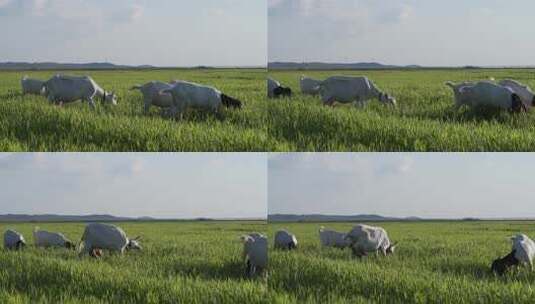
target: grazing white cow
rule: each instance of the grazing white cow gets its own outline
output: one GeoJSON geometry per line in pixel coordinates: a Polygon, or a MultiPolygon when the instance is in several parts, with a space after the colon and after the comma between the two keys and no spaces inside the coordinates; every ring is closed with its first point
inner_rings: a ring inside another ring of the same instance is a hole
{"type": "Polygon", "coordinates": [[[161,93],[167,93],[171,94],[173,100],[170,111],[172,115],[181,118],[184,111],[188,108],[196,108],[210,111],[217,114],[222,106],[236,108],[241,108],[242,102],[234,98],[227,96],[220,91],[212,87],[184,81],[176,81],[171,88],[162,90],[161,93]]]}
{"type": "Polygon", "coordinates": [[[309,95],[316,95],[320,93],[320,89],[321,83],[322,81],[306,77],[303,74],[300,79],[300,86],[302,94],[309,95]]]}
{"type": "Polygon", "coordinates": [[[323,227],[320,227],[319,232],[319,236],[321,244],[324,247],[333,247],[343,249],[349,246],[350,245],[350,241],[346,239],[346,233],[343,233],[332,230],[328,230],[323,227]]]}
{"type": "Polygon", "coordinates": [[[268,98],[270,98],[291,97],[292,93],[291,89],[287,87],[282,87],[280,83],[276,80],[272,78],[268,77],[267,82],[268,98]]]}
{"type": "Polygon", "coordinates": [[[297,247],[297,240],[294,234],[292,234],[285,230],[280,230],[276,232],[274,240],[274,247],[278,249],[285,249],[289,250],[296,249],[297,247]]]}
{"type": "Polygon", "coordinates": [[[21,80],[22,94],[28,94],[41,95],[44,93],[46,94],[46,90],[45,93],[42,89],[45,82],[45,81],[37,79],[29,78],[26,74],[21,80]]]}
{"type": "Polygon", "coordinates": [[[23,235],[14,230],[8,229],[10,230],[5,231],[4,236],[4,248],[8,250],[19,250],[23,248],[26,244],[23,235]]]}
{"type": "Polygon", "coordinates": [[[380,103],[391,105],[396,105],[396,100],[390,95],[379,90],[371,80],[363,76],[358,77],[346,76],[332,76],[323,81],[320,86],[320,94],[324,105],[332,105],[336,102],[343,103],[354,103],[358,106],[364,106],[368,100],[374,98],[378,99],[380,103]]]}
{"type": "Polygon", "coordinates": [[[172,88],[172,84],[170,84],[158,81],[152,81],[142,85],[136,85],[131,88],[133,90],[137,89],[142,93],[144,100],[144,113],[147,114],[152,104],[153,105],[162,108],[170,108],[173,103],[173,96],[169,93],[162,93],[161,91],[172,88]]]}
{"type": "Polygon", "coordinates": [[[125,250],[141,250],[142,248],[138,241],[142,238],[138,237],[129,239],[124,231],[120,228],[114,225],[98,223],[91,223],[86,226],[80,243],[79,254],[81,256],[92,253],[94,249],[105,249],[123,254],[125,250]]]}
{"type": "Polygon", "coordinates": [[[251,234],[242,236],[241,238],[243,245],[243,250],[242,257],[246,265],[246,273],[249,277],[257,274],[261,274],[267,269],[268,259],[268,242],[267,237],[261,234],[257,233],[253,233],[251,234]]]}
{"type": "Polygon", "coordinates": [[[43,90],[45,90],[49,101],[51,102],[60,104],[73,102],[78,100],[87,101],[93,109],[95,106],[94,98],[101,98],[102,102],[115,105],[117,104],[117,98],[114,92],[109,93],[104,90],[89,76],[78,76],[56,75],[43,84],[43,90]]]}
{"type": "Polygon", "coordinates": [[[68,249],[75,249],[75,244],[67,238],[61,233],[51,232],[41,230],[37,227],[35,227],[33,233],[34,239],[34,243],[36,247],[64,247],[68,249]]]}
{"type": "Polygon", "coordinates": [[[529,265],[531,270],[533,270],[533,259],[535,256],[535,243],[527,236],[523,234],[518,234],[518,235],[511,237],[512,243],[512,249],[510,253],[503,258],[499,258],[494,261],[491,266],[491,270],[499,275],[503,275],[508,269],[514,266],[521,264],[525,264],[529,265]]]}
{"type": "Polygon", "coordinates": [[[521,98],[512,89],[487,81],[481,81],[472,86],[462,86],[459,90],[460,99],[462,103],[473,107],[480,106],[491,106],[510,110],[514,112],[527,111],[526,107],[522,102],[521,98]]]}
{"type": "Polygon", "coordinates": [[[531,88],[518,82],[514,80],[507,79],[499,82],[500,85],[511,89],[519,96],[526,108],[530,108],[535,105],[535,95],[531,89],[531,88]]]}
{"type": "Polygon", "coordinates": [[[350,240],[353,254],[359,257],[365,256],[369,253],[375,253],[379,251],[386,255],[394,253],[396,245],[391,242],[386,232],[383,228],[363,224],[359,224],[352,228],[352,230],[347,234],[346,239],[350,240]]]}

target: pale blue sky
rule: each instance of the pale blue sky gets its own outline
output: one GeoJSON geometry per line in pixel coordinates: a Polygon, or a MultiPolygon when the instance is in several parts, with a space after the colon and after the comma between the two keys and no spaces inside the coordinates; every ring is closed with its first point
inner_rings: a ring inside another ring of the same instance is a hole
{"type": "Polygon", "coordinates": [[[201,217],[224,218],[265,218],[267,206],[266,185],[267,181],[266,156],[262,153],[75,153],[0,153],[0,213],[14,213],[37,214],[49,213],[64,214],[110,214],[118,216],[151,216],[159,218],[190,218],[201,217]]]}
{"type": "Polygon", "coordinates": [[[268,55],[270,61],[299,61],[358,62],[373,61],[399,65],[416,64],[430,66],[451,66],[474,65],[492,66],[507,65],[534,65],[535,39],[533,39],[533,13],[535,9],[535,2],[531,0],[502,1],[498,0],[382,0],[268,0],[269,13],[268,40],[268,55]]]}
{"type": "Polygon", "coordinates": [[[102,62],[106,60],[113,63],[135,65],[148,64],[160,66],[193,66],[200,65],[223,66],[265,66],[267,55],[267,27],[266,0],[102,0],[0,0],[0,35],[2,42],[0,49],[0,61],[102,62]]]}
{"type": "Polygon", "coordinates": [[[516,217],[535,217],[535,193],[532,189],[535,182],[535,154],[511,153],[475,153],[461,154],[427,153],[290,153],[269,156],[268,173],[268,213],[314,214],[375,214],[400,217],[415,216],[430,218],[455,218],[470,217],[493,218],[516,217]]]}

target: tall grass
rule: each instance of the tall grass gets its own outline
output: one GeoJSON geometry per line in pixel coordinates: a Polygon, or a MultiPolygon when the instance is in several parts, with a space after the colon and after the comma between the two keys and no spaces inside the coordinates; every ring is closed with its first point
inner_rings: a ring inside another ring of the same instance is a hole
{"type": "Polygon", "coordinates": [[[394,256],[370,256],[361,260],[353,258],[349,249],[321,248],[318,236],[318,227],[323,226],[341,231],[349,231],[353,224],[346,223],[278,223],[268,224],[271,237],[277,229],[285,228],[296,234],[300,246],[295,252],[286,252],[270,249],[271,276],[268,282],[270,293],[286,297],[292,302],[326,303],[331,302],[349,303],[360,302],[401,303],[532,303],[535,292],[532,287],[535,280],[535,273],[526,268],[521,268],[500,278],[493,275],[490,271],[490,265],[493,260],[510,252],[510,242],[507,237],[519,232],[535,236],[535,228],[531,222],[428,222],[424,223],[380,223],[388,232],[391,239],[400,243],[394,256]]]}
{"type": "Polygon", "coordinates": [[[535,151],[535,117],[533,113],[515,115],[504,111],[492,109],[470,109],[464,108],[457,111],[453,109],[453,95],[451,89],[444,85],[444,81],[487,80],[492,76],[497,80],[508,78],[515,79],[535,88],[535,70],[493,69],[491,70],[435,70],[387,71],[269,71],[271,76],[292,88],[295,94],[291,99],[272,101],[268,110],[269,128],[269,136],[297,151],[535,151]],[[365,75],[374,81],[378,87],[396,97],[399,105],[394,109],[371,102],[367,107],[360,109],[353,106],[341,105],[331,108],[322,105],[319,97],[301,95],[299,87],[299,78],[301,74],[318,79],[324,79],[333,75],[365,75]]]}
{"type": "Polygon", "coordinates": [[[45,223],[0,224],[0,232],[8,228],[14,228],[25,236],[30,246],[20,252],[8,252],[0,249],[0,302],[22,303],[31,302],[54,303],[64,302],[73,303],[266,303],[268,299],[265,279],[261,278],[248,279],[245,275],[245,267],[241,261],[242,245],[239,240],[239,236],[245,233],[254,231],[265,232],[265,224],[261,222],[212,222],[208,223],[188,222],[161,222],[157,223],[117,223],[131,236],[142,235],[144,249],[140,252],[128,252],[123,256],[105,253],[103,259],[97,260],[87,257],[79,258],[76,252],[63,249],[49,249],[35,248],[31,231],[35,225],[51,231],[60,231],[73,240],[79,241],[84,225],[80,223],[45,223]]]}

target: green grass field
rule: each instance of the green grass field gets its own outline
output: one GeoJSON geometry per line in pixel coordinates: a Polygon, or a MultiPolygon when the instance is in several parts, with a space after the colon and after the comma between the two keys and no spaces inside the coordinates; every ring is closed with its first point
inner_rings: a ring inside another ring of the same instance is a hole
{"type": "Polygon", "coordinates": [[[76,252],[63,249],[43,249],[34,247],[32,232],[35,225],[50,231],[60,231],[73,240],[79,241],[85,224],[77,223],[40,223],[0,224],[0,232],[13,227],[25,236],[29,246],[20,252],[9,252],[0,249],[0,303],[196,303],[264,303],[268,301],[265,278],[260,277],[251,279],[245,278],[245,267],[241,262],[242,245],[239,238],[243,234],[256,231],[265,233],[265,222],[174,222],[118,223],[130,236],[142,235],[143,252],[128,252],[124,256],[105,254],[99,261],[89,257],[79,259],[76,252]]]}
{"type": "Polygon", "coordinates": [[[292,99],[273,101],[269,109],[269,136],[292,150],[303,151],[535,151],[535,113],[515,115],[507,112],[485,109],[461,109],[457,112],[453,108],[453,94],[450,88],[444,85],[444,81],[486,80],[493,76],[496,80],[512,78],[535,88],[535,70],[509,70],[501,69],[473,70],[458,70],[373,71],[270,71],[270,75],[286,86],[290,86],[295,94],[292,99]],[[374,81],[378,87],[397,98],[398,108],[392,109],[373,102],[362,110],[350,105],[341,105],[334,108],[323,107],[319,97],[302,96],[299,87],[299,76],[303,74],[320,80],[335,75],[365,75],[374,81]]]}
{"type": "Polygon", "coordinates": [[[0,72],[0,151],[267,151],[287,148],[267,137],[267,126],[265,112],[265,69],[223,69],[195,70],[178,69],[174,70],[124,71],[69,71],[63,73],[78,75],[89,75],[106,90],[115,90],[119,96],[118,107],[106,107],[99,104],[96,111],[91,110],[87,104],[77,103],[60,108],[49,104],[44,97],[37,96],[21,96],[20,78],[24,75],[41,79],[46,79],[61,71],[32,72],[34,71],[0,72]],[[241,99],[245,106],[240,111],[224,109],[222,121],[214,115],[192,110],[179,122],[162,117],[154,106],[149,116],[144,116],[141,92],[128,90],[135,84],[140,84],[153,80],[168,81],[172,79],[181,79],[214,86],[229,95],[241,99]]]}
{"type": "Polygon", "coordinates": [[[286,298],[288,302],[331,303],[485,303],[532,303],[535,296],[535,273],[525,268],[512,272],[501,278],[496,277],[490,273],[490,264],[495,258],[508,254],[512,247],[507,237],[520,232],[535,237],[535,225],[531,222],[441,222],[397,223],[391,222],[378,224],[386,229],[391,240],[399,242],[395,255],[386,257],[380,256],[370,256],[361,260],[352,257],[349,249],[343,250],[331,248],[321,249],[317,232],[320,226],[346,232],[354,225],[347,223],[270,223],[269,228],[271,239],[276,230],[284,228],[297,235],[299,249],[293,252],[286,252],[270,249],[270,274],[268,285],[273,297],[286,298]]]}

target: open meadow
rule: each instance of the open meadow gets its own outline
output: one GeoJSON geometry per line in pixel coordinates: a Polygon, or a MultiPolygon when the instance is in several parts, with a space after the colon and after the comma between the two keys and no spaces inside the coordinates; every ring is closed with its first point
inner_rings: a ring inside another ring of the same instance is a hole
{"type": "Polygon", "coordinates": [[[114,224],[124,229],[130,237],[141,235],[143,250],[138,252],[126,252],[124,256],[110,254],[105,251],[103,257],[98,260],[88,257],[79,258],[76,252],[65,249],[43,249],[34,247],[32,232],[35,225],[45,230],[62,232],[74,241],[79,242],[85,225],[81,223],[1,223],[0,228],[2,232],[9,228],[15,229],[24,235],[28,245],[23,251],[11,252],[0,250],[0,303],[7,303],[154,303],[264,303],[268,301],[265,278],[259,277],[250,279],[245,277],[245,265],[241,262],[242,244],[239,239],[241,235],[255,231],[265,233],[266,226],[264,221],[232,222],[210,221],[208,222],[123,222],[114,224]]]}
{"type": "Polygon", "coordinates": [[[270,223],[268,229],[270,237],[270,275],[268,283],[271,297],[283,299],[289,302],[328,303],[523,303],[533,303],[535,274],[526,268],[515,270],[498,279],[490,271],[491,262],[498,257],[508,254],[511,249],[510,235],[522,232],[530,236],[535,236],[535,225],[531,222],[505,222],[391,222],[371,223],[385,228],[391,240],[399,243],[394,254],[387,257],[371,255],[360,260],[352,257],[350,249],[321,248],[318,236],[320,226],[347,233],[354,224],[348,223],[270,223]],[[279,229],[286,229],[295,234],[298,240],[298,249],[290,253],[272,249],[273,234],[279,229]]]}
{"type": "Polygon", "coordinates": [[[292,89],[294,95],[291,99],[273,100],[269,108],[269,137],[282,144],[277,147],[287,147],[291,150],[302,151],[510,151],[535,151],[535,113],[515,114],[493,109],[474,109],[462,108],[457,111],[453,107],[453,91],[443,83],[449,81],[487,80],[492,77],[498,81],[510,77],[535,89],[535,69],[466,69],[416,70],[350,71],[270,71],[269,75],[292,89]],[[394,108],[382,106],[376,101],[369,103],[367,107],[359,109],[351,105],[338,105],[334,108],[324,107],[319,97],[305,96],[300,93],[299,79],[302,74],[320,80],[335,75],[368,76],[378,87],[396,98],[398,106],[394,108]]]}
{"type": "Polygon", "coordinates": [[[163,70],[64,71],[32,71],[0,72],[0,151],[213,151],[267,151],[280,149],[277,143],[267,137],[267,126],[265,112],[265,69],[167,69],[163,70]],[[242,101],[244,107],[240,110],[224,109],[222,120],[212,114],[189,110],[182,121],[176,121],[160,116],[158,108],[152,106],[150,116],[143,115],[143,95],[137,90],[128,90],[134,85],[156,80],[167,82],[175,79],[185,80],[213,86],[225,93],[242,101]],[[32,95],[21,96],[20,80],[23,75],[46,80],[57,73],[64,73],[70,75],[89,75],[104,89],[118,94],[118,103],[117,107],[101,105],[97,100],[97,109],[92,111],[86,103],[79,102],[61,107],[50,105],[44,97],[32,95]]]}

